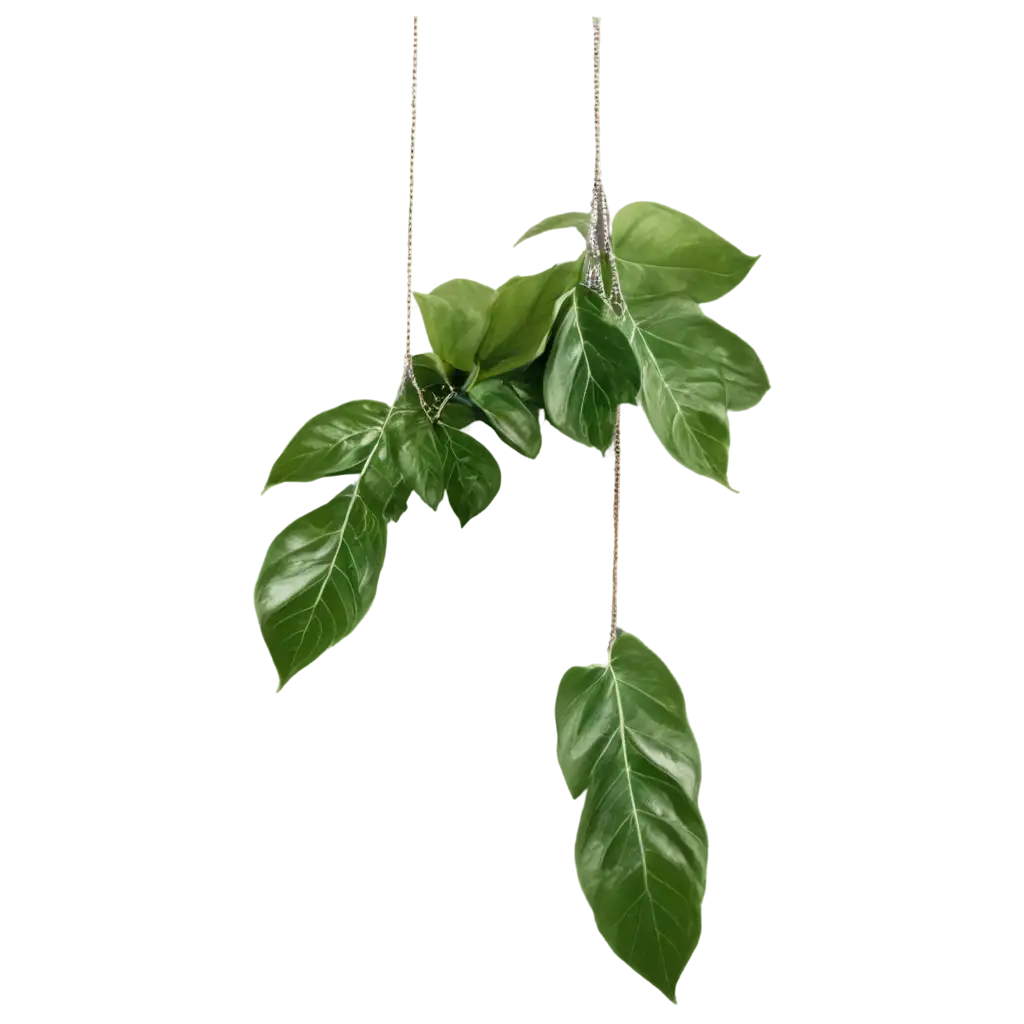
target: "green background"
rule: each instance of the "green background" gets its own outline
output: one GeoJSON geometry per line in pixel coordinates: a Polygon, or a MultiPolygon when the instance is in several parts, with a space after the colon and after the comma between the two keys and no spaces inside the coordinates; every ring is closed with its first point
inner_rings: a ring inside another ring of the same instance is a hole
{"type": "MultiPolygon", "coordinates": [[[[186,10],[184,3],[145,10],[0,7],[0,339],[3,345],[4,553],[0,575],[0,1015],[9,1020],[340,1019],[647,1020],[664,1014],[651,992],[616,969],[595,937],[565,869],[570,813],[550,766],[550,682],[565,665],[597,652],[604,619],[604,466],[564,451],[508,473],[498,513],[461,535],[445,518],[413,516],[396,533],[379,613],[357,639],[285,697],[273,698],[244,592],[254,553],[283,510],[256,506],[253,487],[271,447],[313,408],[360,390],[386,391],[397,372],[398,226],[404,215],[406,13],[306,5],[186,10]]],[[[611,115],[611,196],[687,194],[681,162],[696,149],[692,180],[714,180],[724,139],[762,199],[698,201],[699,211],[769,258],[725,313],[768,352],[779,390],[740,424],[738,474],[747,496],[728,502],[678,475],[631,421],[626,440],[627,616],[669,648],[686,678],[707,756],[715,867],[706,941],[685,993],[691,1019],[879,1017],[881,999],[900,1017],[1014,1016],[1024,965],[1021,548],[1024,201],[886,200],[906,186],[905,139],[893,119],[646,116],[611,115]],[[843,200],[843,166],[822,158],[811,176],[824,197],[801,202],[774,197],[786,164],[757,165],[779,131],[806,154],[853,142],[881,168],[871,202],[843,200]]],[[[581,12],[428,13],[427,118],[588,118],[588,38],[581,12]]],[[[526,159],[504,144],[424,143],[418,274],[423,281],[506,254],[511,229],[584,188],[589,140],[569,133],[526,159]]],[[[910,118],[939,153],[986,145],[1013,158],[1016,119],[910,118]]],[[[701,19],[699,45],[742,40],[742,20],[701,19]]],[[[977,17],[966,45],[995,45],[1012,30],[977,17]]],[[[858,43],[882,46],[886,18],[862,18],[858,43]]],[[[622,43],[647,46],[650,28],[624,19],[622,43]]],[[[803,23],[808,45],[827,45],[827,25],[803,23]]],[[[945,39],[946,23],[921,23],[925,41],[945,39]]]]}

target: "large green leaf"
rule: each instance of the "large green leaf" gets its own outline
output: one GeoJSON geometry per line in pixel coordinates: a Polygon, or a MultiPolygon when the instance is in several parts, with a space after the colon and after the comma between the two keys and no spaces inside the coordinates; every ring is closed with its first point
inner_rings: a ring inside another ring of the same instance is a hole
{"type": "Polygon", "coordinates": [[[590,211],[582,207],[561,207],[542,217],[520,234],[512,246],[512,251],[521,256],[552,256],[556,259],[568,262],[582,257],[587,247],[587,233],[590,228],[590,211]]]}
{"type": "Polygon", "coordinates": [[[487,333],[478,351],[478,360],[481,367],[480,380],[498,375],[525,365],[536,359],[544,349],[554,310],[559,297],[575,284],[579,277],[581,262],[558,264],[536,275],[512,278],[499,287],[492,309],[487,333]]]}
{"type": "Polygon", "coordinates": [[[697,944],[701,928],[701,906],[706,882],[707,836],[697,803],[701,772],[698,748],[688,722],[682,692],[664,663],[635,637],[620,631],[611,649],[608,665],[571,668],[560,682],[556,703],[559,762],[573,798],[587,791],[576,842],[576,870],[599,930],[616,954],[675,1002],[676,983],[697,944]]]}
{"type": "Polygon", "coordinates": [[[466,371],[473,370],[478,350],[487,330],[491,309],[496,297],[495,290],[471,280],[456,279],[444,283],[427,294],[415,293],[429,341],[434,352],[442,359],[459,369],[466,371]]]}
{"type": "Polygon", "coordinates": [[[629,310],[635,320],[643,320],[648,330],[691,357],[696,363],[717,369],[725,385],[727,409],[735,411],[747,410],[757,404],[769,389],[770,385],[763,364],[752,347],[735,334],[704,315],[696,303],[681,295],[669,295],[630,303],[629,310]]]}
{"type": "Polygon", "coordinates": [[[499,378],[491,378],[475,385],[469,392],[469,398],[478,406],[487,422],[504,442],[528,458],[535,458],[541,447],[541,431],[537,413],[527,405],[511,383],[499,378]]]}
{"type": "Polygon", "coordinates": [[[629,307],[630,339],[641,373],[640,402],[656,434],[673,457],[692,470],[728,486],[729,425],[727,415],[727,383],[721,363],[708,359],[706,352],[687,346],[679,332],[680,297],[635,303],[629,307]]]}
{"type": "Polygon", "coordinates": [[[623,289],[627,299],[644,297],[642,288],[651,287],[652,273],[643,268],[652,267],[654,278],[659,281],[657,294],[682,292],[698,302],[707,302],[721,297],[741,282],[758,258],[747,255],[706,227],[687,215],[657,203],[639,202],[630,204],[618,211],[613,221],[613,238],[623,289]]]}
{"type": "Polygon", "coordinates": [[[348,472],[358,472],[376,443],[388,412],[388,406],[379,401],[361,400],[349,402],[315,416],[297,432],[273,465],[264,490],[284,481],[308,481],[348,472]]]}
{"type": "MultiPolygon", "coordinates": [[[[615,205],[611,213],[612,245],[627,302],[671,294],[684,295],[696,302],[711,302],[731,291],[749,274],[758,259],[745,253],[689,211],[684,204],[673,201],[641,201],[615,205]]],[[[591,213],[582,207],[555,210],[524,231],[514,244],[514,251],[523,255],[544,255],[567,261],[581,257],[586,249],[591,213]]]]}
{"type": "Polygon", "coordinates": [[[279,674],[280,686],[353,630],[372,604],[386,549],[386,522],[363,498],[358,482],[345,488],[337,497],[287,526],[270,545],[255,587],[255,605],[262,633],[279,674]]]}
{"type": "Polygon", "coordinates": [[[397,515],[407,508],[411,494],[410,486],[403,480],[398,461],[398,454],[386,428],[394,410],[394,403],[380,398],[352,398],[341,404],[309,418],[293,435],[267,473],[266,483],[268,487],[326,482],[340,480],[343,489],[358,479],[362,500],[372,503],[376,511],[389,516],[397,515]]]}
{"type": "Polygon", "coordinates": [[[445,446],[445,471],[447,492],[451,506],[463,527],[489,505],[499,490],[501,477],[499,465],[486,447],[474,438],[458,429],[442,425],[440,430],[445,446]]]}
{"type": "Polygon", "coordinates": [[[621,322],[602,295],[583,285],[577,285],[566,299],[558,315],[544,378],[544,405],[549,420],[560,430],[581,443],[606,451],[613,439],[617,405],[635,402],[640,383],[640,375],[636,359],[620,326],[621,322]]]}

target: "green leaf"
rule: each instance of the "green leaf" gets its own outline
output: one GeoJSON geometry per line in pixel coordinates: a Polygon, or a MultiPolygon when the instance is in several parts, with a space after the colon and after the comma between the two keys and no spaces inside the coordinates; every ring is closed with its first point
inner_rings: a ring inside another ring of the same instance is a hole
{"type": "Polygon", "coordinates": [[[358,478],[362,499],[371,502],[377,512],[389,516],[398,515],[408,507],[411,494],[410,488],[402,476],[395,445],[388,439],[386,426],[393,413],[393,404],[378,398],[352,398],[337,406],[309,418],[293,435],[271,467],[266,479],[267,487],[324,482],[340,479],[343,488],[358,478]]]}
{"type": "Polygon", "coordinates": [[[480,408],[486,421],[504,442],[528,458],[535,458],[540,451],[542,439],[537,413],[529,408],[510,383],[498,378],[492,378],[475,385],[469,392],[470,399],[480,408]]]}
{"type": "Polygon", "coordinates": [[[433,410],[441,409],[441,421],[457,428],[463,428],[476,419],[475,412],[464,398],[460,403],[458,394],[452,395],[453,387],[450,382],[452,368],[432,352],[412,356],[417,385],[423,390],[429,407],[433,410]]]}
{"type": "Polygon", "coordinates": [[[477,352],[481,368],[480,380],[498,375],[530,363],[543,352],[555,307],[560,296],[575,284],[579,277],[581,260],[558,264],[536,275],[512,278],[498,288],[487,333],[477,352]]]}
{"type": "Polygon", "coordinates": [[[422,408],[417,394],[411,382],[406,382],[402,393],[395,405],[386,428],[389,457],[395,460],[405,481],[431,509],[436,510],[444,494],[445,486],[444,463],[444,445],[439,428],[432,423],[422,408]]]}
{"type": "Polygon", "coordinates": [[[679,294],[634,303],[629,309],[635,318],[641,318],[648,324],[657,324],[656,333],[700,364],[716,368],[725,384],[727,409],[737,411],[749,409],[759,402],[770,386],[763,364],[752,347],[736,335],[704,315],[696,303],[679,294]]]}
{"type": "Polygon", "coordinates": [[[590,228],[590,212],[582,206],[556,209],[527,228],[512,245],[512,251],[518,256],[552,256],[556,259],[568,262],[582,257],[587,247],[587,233],[590,228]]]}
{"type": "Polygon", "coordinates": [[[433,509],[450,508],[460,523],[465,526],[492,505],[501,483],[501,468],[488,442],[487,434],[494,435],[494,431],[477,420],[472,409],[454,400],[446,404],[437,423],[428,419],[416,398],[407,393],[392,417],[390,434],[397,451],[402,473],[417,494],[433,509]]]}
{"type": "Polygon", "coordinates": [[[428,294],[414,293],[433,352],[459,370],[469,371],[473,369],[478,350],[487,330],[491,308],[495,300],[495,290],[471,280],[457,279],[443,283],[428,294]]]}
{"type": "Polygon", "coordinates": [[[336,498],[292,523],[273,540],[255,586],[255,605],[262,633],[279,674],[280,686],[353,630],[372,604],[386,549],[386,523],[362,498],[357,483],[346,487],[336,498]]]}
{"type": "Polygon", "coordinates": [[[721,297],[741,282],[758,258],[746,255],[734,246],[686,214],[656,203],[641,202],[627,205],[616,213],[613,225],[615,252],[627,302],[652,294],[681,292],[698,302],[707,302],[721,297]],[[649,291],[652,275],[658,280],[657,291],[649,291]]]}
{"type": "Polygon", "coordinates": [[[583,285],[577,285],[566,299],[558,315],[544,379],[544,406],[549,420],[560,430],[581,443],[606,451],[613,439],[617,405],[635,402],[640,383],[640,374],[636,359],[620,326],[621,321],[601,295],[583,285]]]}
{"type": "Polygon", "coordinates": [[[673,457],[692,470],[728,486],[729,425],[727,415],[727,384],[722,363],[708,359],[706,352],[686,345],[679,327],[679,316],[685,317],[686,300],[677,296],[630,305],[628,319],[631,323],[630,341],[641,371],[640,402],[656,434],[673,457]]]}
{"type": "Polygon", "coordinates": [[[445,444],[445,469],[449,502],[463,527],[489,505],[499,490],[501,477],[499,465],[486,447],[474,438],[457,429],[442,425],[441,431],[445,444]]]}
{"type": "Polygon", "coordinates": [[[619,957],[674,1001],[676,983],[698,942],[701,928],[701,904],[706,884],[707,836],[697,803],[701,772],[699,752],[687,719],[682,691],[663,662],[635,637],[621,631],[612,645],[609,664],[570,668],[560,683],[556,701],[559,762],[573,798],[587,791],[576,842],[576,871],[600,932],[619,957]]]}
{"type": "Polygon", "coordinates": [[[273,465],[264,490],[284,481],[308,481],[348,472],[358,472],[376,442],[388,412],[388,405],[370,399],[349,402],[315,416],[297,432],[273,465]]]}

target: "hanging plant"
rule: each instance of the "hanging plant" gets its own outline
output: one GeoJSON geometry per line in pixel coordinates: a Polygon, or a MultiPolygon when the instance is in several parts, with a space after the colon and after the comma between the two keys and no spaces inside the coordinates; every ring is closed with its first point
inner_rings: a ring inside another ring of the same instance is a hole
{"type": "MultiPolygon", "coordinates": [[[[683,465],[728,487],[729,413],[753,407],[770,388],[765,370],[751,346],[704,314],[699,305],[720,298],[742,281],[756,261],[691,217],[658,203],[628,204],[611,221],[600,172],[599,19],[594,19],[595,171],[590,212],[551,216],[528,230],[516,244],[547,231],[573,227],[586,239],[582,256],[531,276],[515,277],[496,289],[464,278],[448,281],[427,294],[411,292],[412,166],[410,176],[406,349],[401,386],[394,402],[353,401],[319,415],[304,425],[277,458],[266,486],[345,474],[356,478],[331,501],[289,525],[271,544],[257,582],[255,607],[282,685],[354,629],[372,604],[385,554],[387,524],[399,520],[413,491],[434,510],[445,494],[463,526],[490,505],[500,486],[500,470],[488,449],[463,429],[480,419],[517,452],[532,459],[541,451],[540,413],[566,436],[604,453],[614,445],[612,611],[607,663],[567,670],[556,696],[557,752],[572,797],[586,793],[575,849],[578,877],[601,933],[617,955],[670,998],[699,939],[707,860],[707,835],[698,807],[700,758],[679,685],[657,655],[616,623],[621,449],[620,405],[639,403],[663,446],[683,465]],[[433,352],[411,356],[411,306],[414,293],[433,352]]],[[[416,37],[414,20],[412,153],[415,140],[416,37]]]]}

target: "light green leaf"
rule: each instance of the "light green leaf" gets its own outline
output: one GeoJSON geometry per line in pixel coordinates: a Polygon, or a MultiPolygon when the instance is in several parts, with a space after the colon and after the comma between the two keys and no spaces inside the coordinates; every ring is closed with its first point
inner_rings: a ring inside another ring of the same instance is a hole
{"type": "Polygon", "coordinates": [[[529,408],[510,383],[498,378],[491,378],[475,385],[469,392],[469,397],[481,410],[484,418],[504,442],[528,458],[535,458],[541,447],[541,431],[537,413],[529,408]]]}
{"type": "Polygon", "coordinates": [[[704,315],[696,303],[680,295],[634,302],[629,309],[634,316],[643,318],[660,337],[688,354],[698,363],[717,369],[725,385],[727,409],[735,411],[747,410],[757,404],[770,387],[763,365],[752,347],[736,335],[704,315]]]}
{"type": "Polygon", "coordinates": [[[624,293],[628,302],[653,294],[681,292],[698,302],[708,302],[721,297],[741,282],[758,258],[746,255],[702,224],[687,215],[660,204],[641,202],[630,204],[618,211],[613,221],[613,238],[624,293]],[[656,268],[651,272],[633,265],[656,268]],[[651,274],[657,279],[657,285],[652,285],[651,274]]]}
{"type": "Polygon", "coordinates": [[[617,405],[635,402],[640,383],[640,374],[636,359],[620,326],[622,322],[601,295],[583,285],[576,285],[559,310],[544,378],[544,405],[548,419],[560,430],[581,443],[606,451],[613,439],[617,405]]]}
{"type": "Polygon", "coordinates": [[[574,285],[579,278],[581,261],[556,265],[538,274],[527,277],[514,277],[499,287],[492,310],[487,333],[478,351],[478,358],[481,368],[479,380],[498,375],[530,363],[543,352],[556,303],[561,295],[574,285]]]}
{"type": "Polygon", "coordinates": [[[262,634],[277,668],[281,687],[295,674],[352,631],[366,613],[373,600],[386,549],[386,523],[363,499],[356,484],[348,486],[336,498],[292,523],[271,543],[255,587],[255,603],[262,634]]]}
{"type": "Polygon", "coordinates": [[[433,352],[453,366],[464,371],[472,370],[476,361],[477,351],[487,331],[491,308],[496,298],[495,290],[471,280],[457,279],[443,283],[428,294],[414,293],[433,352]]]}
{"type": "Polygon", "coordinates": [[[683,694],[663,662],[633,635],[620,631],[611,649],[609,664],[569,669],[560,683],[556,701],[559,763],[573,797],[587,793],[576,840],[576,865],[579,879],[602,936],[620,958],[674,1001],[676,984],[699,940],[707,861],[707,835],[697,804],[701,772],[699,752],[687,719],[683,694]]]}
{"type": "Polygon", "coordinates": [[[518,256],[552,256],[556,259],[568,262],[581,259],[587,247],[587,233],[590,228],[590,212],[582,206],[556,209],[527,228],[512,245],[512,251],[518,256]]]}
{"type": "Polygon", "coordinates": [[[440,429],[445,442],[445,468],[447,492],[450,504],[463,527],[489,505],[499,490],[501,477],[499,465],[486,447],[474,438],[458,429],[442,425],[440,429]]]}
{"type": "Polygon", "coordinates": [[[722,365],[717,360],[709,360],[706,353],[685,344],[679,328],[679,317],[687,315],[680,308],[687,303],[678,296],[632,304],[626,321],[631,323],[630,339],[641,373],[640,402],[656,434],[673,457],[692,470],[728,486],[729,425],[727,415],[727,384],[722,365]]]}

